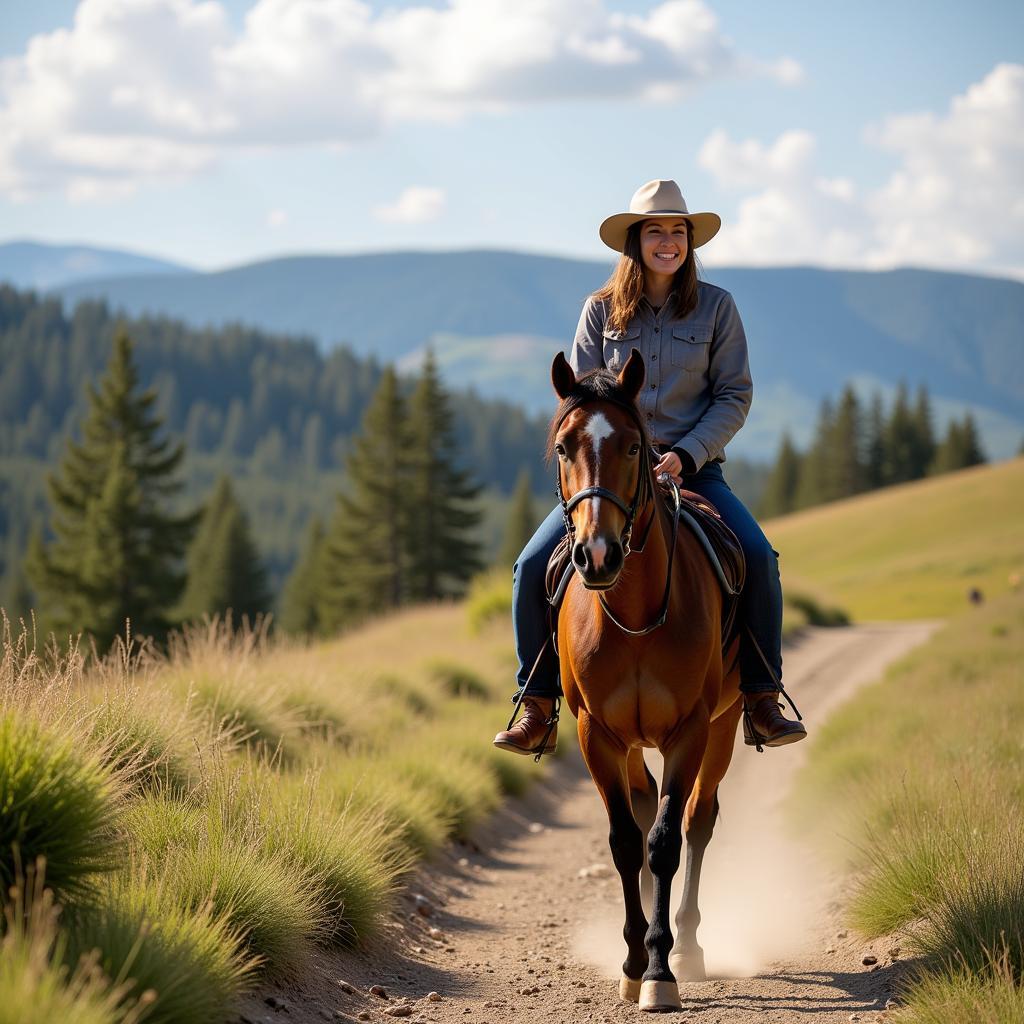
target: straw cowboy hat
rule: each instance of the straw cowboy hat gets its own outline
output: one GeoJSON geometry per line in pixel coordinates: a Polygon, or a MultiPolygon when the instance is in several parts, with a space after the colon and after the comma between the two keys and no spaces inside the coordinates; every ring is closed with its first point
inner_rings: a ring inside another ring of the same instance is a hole
{"type": "Polygon", "coordinates": [[[692,247],[696,248],[708,242],[718,231],[721,225],[721,218],[713,212],[689,213],[676,181],[656,179],[641,186],[633,195],[628,212],[613,215],[604,220],[599,231],[602,241],[611,248],[619,252],[623,251],[629,226],[648,218],[678,215],[691,223],[693,230],[692,247]]]}

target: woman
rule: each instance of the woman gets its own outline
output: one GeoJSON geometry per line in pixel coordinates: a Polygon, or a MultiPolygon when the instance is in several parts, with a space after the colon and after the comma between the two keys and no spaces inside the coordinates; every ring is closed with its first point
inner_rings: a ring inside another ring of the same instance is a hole
{"type": "MultiPolygon", "coordinates": [[[[584,304],[569,360],[577,375],[602,367],[619,370],[635,347],[643,354],[648,374],[637,404],[661,456],[655,468],[711,502],[740,540],[747,560],[747,575],[739,610],[757,644],[742,630],[740,649],[740,689],[744,694],[746,743],[777,747],[804,738],[804,725],[784,718],[780,709],[782,596],[777,555],[747,509],[728,486],[723,476],[724,448],[745,421],[753,395],[743,326],[730,293],[696,278],[695,249],[715,236],[722,222],[714,212],[690,214],[676,182],[656,179],[636,190],[627,213],[612,215],[601,224],[600,238],[622,256],[610,280],[584,304]]],[[[544,574],[549,557],[565,530],[560,504],[551,511],[522,552],[513,570],[513,613],[523,711],[518,723],[494,737],[495,746],[522,754],[553,751],[556,735],[552,719],[560,692],[558,660],[547,640],[544,574]]]]}

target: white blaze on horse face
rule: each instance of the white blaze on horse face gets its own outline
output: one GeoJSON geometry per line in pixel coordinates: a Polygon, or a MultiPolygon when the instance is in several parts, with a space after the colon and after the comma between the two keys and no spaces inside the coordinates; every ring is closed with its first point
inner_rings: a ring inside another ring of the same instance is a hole
{"type": "Polygon", "coordinates": [[[598,411],[591,415],[586,425],[585,430],[591,441],[595,459],[595,469],[598,458],[602,441],[614,432],[613,427],[603,412],[598,411]]]}
{"type": "MultiPolygon", "coordinates": [[[[589,438],[593,457],[593,467],[596,473],[599,462],[601,445],[604,439],[612,435],[614,428],[603,412],[597,411],[591,415],[586,424],[584,431],[589,438]]],[[[599,502],[601,498],[591,498],[592,506],[592,515],[596,521],[599,512],[599,502]]],[[[604,551],[602,547],[600,554],[594,553],[595,559],[599,558],[603,564],[604,551]]]]}

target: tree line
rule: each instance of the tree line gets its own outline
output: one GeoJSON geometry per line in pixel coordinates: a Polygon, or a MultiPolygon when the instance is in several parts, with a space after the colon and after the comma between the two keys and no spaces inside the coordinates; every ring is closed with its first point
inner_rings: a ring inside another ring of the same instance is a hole
{"type": "MultiPolygon", "coordinates": [[[[77,437],[68,438],[59,467],[49,476],[50,532],[34,531],[25,565],[30,601],[39,606],[44,633],[87,633],[104,652],[130,621],[132,633],[162,641],[170,630],[190,620],[231,611],[237,619],[269,612],[273,600],[246,516],[224,475],[199,509],[177,510],[186,444],[165,434],[154,388],[141,389],[131,336],[123,329],[116,334],[108,367],[98,385],[87,387],[87,412],[77,437]]],[[[479,519],[479,486],[459,464],[454,415],[430,353],[407,401],[393,367],[385,367],[348,456],[348,487],[338,495],[335,515],[326,530],[314,523],[306,555],[288,581],[281,620],[295,632],[333,632],[376,613],[408,603],[458,595],[484,562],[474,535],[479,519]]]]}
{"type": "Polygon", "coordinates": [[[937,437],[928,390],[921,384],[912,401],[905,383],[901,381],[889,409],[877,391],[866,408],[851,385],[846,385],[837,402],[827,397],[821,403],[812,440],[804,452],[797,449],[788,432],[784,434],[757,511],[761,517],[779,515],[868,491],[986,462],[974,418],[969,412],[949,422],[944,438],[937,437]]]}
{"type": "MultiPolygon", "coordinates": [[[[0,285],[0,605],[24,608],[25,580],[20,568],[33,524],[48,515],[47,472],[61,459],[67,437],[75,435],[88,413],[88,397],[81,384],[104,372],[117,322],[123,322],[133,342],[133,357],[141,381],[156,389],[155,411],[170,434],[182,439],[189,454],[182,467],[184,486],[177,500],[182,507],[205,501],[221,475],[230,475],[233,491],[250,516],[253,537],[262,554],[270,589],[278,595],[298,558],[310,518],[330,519],[334,493],[345,485],[343,467],[384,370],[376,360],[359,358],[342,346],[324,354],[311,340],[275,335],[236,324],[196,330],[168,317],[116,319],[104,303],[85,301],[66,311],[60,301],[0,285]]],[[[450,395],[459,466],[469,468],[485,490],[482,502],[487,513],[478,535],[489,552],[498,545],[495,516],[514,486],[519,468],[527,466],[535,488],[548,485],[541,459],[546,423],[510,404],[459,391],[450,395]]],[[[410,393],[412,382],[401,375],[402,390],[410,393]]]]}

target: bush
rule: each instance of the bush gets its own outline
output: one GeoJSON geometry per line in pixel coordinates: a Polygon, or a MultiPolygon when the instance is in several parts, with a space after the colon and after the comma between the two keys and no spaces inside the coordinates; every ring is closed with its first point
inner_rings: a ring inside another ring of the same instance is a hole
{"type": "Polygon", "coordinates": [[[248,985],[258,961],[242,952],[242,936],[230,926],[226,913],[215,914],[210,904],[186,911],[160,879],[151,879],[144,867],[111,878],[102,893],[102,901],[75,916],[64,960],[70,964],[93,949],[99,950],[99,962],[110,977],[129,979],[131,996],[151,990],[155,1000],[144,1016],[147,1024],[203,1024],[226,1019],[236,1001],[248,985]]]}
{"type": "Polygon", "coordinates": [[[30,881],[19,880],[12,890],[12,900],[4,908],[5,925],[0,943],[0,1024],[136,1024],[151,998],[135,999],[128,995],[129,985],[111,983],[93,958],[77,961],[70,973],[65,965],[65,943],[58,930],[58,908],[53,904],[52,891],[43,889],[41,872],[30,872],[30,881]]]}
{"type": "Polygon", "coordinates": [[[478,633],[488,624],[501,620],[511,621],[512,601],[512,592],[511,575],[506,568],[483,574],[475,578],[470,587],[466,603],[466,612],[469,629],[473,633],[478,633]]]}
{"type": "Polygon", "coordinates": [[[437,659],[427,664],[427,669],[430,677],[439,684],[443,692],[452,697],[473,699],[484,701],[489,700],[491,695],[489,688],[480,675],[467,667],[455,662],[437,659]]]}
{"type": "Polygon", "coordinates": [[[262,848],[269,857],[281,857],[313,880],[327,921],[327,940],[348,946],[364,941],[375,932],[401,872],[408,868],[412,858],[399,852],[374,808],[361,812],[347,807],[341,814],[318,798],[319,777],[312,772],[300,780],[281,780],[259,787],[263,836],[262,848]]]}
{"type": "Polygon", "coordinates": [[[82,741],[82,737],[71,727],[43,728],[35,719],[10,710],[0,713],[0,880],[6,890],[15,883],[19,864],[30,864],[40,857],[45,858],[48,884],[60,898],[82,899],[92,891],[94,874],[115,868],[119,850],[117,826],[122,783],[82,741]]]}

